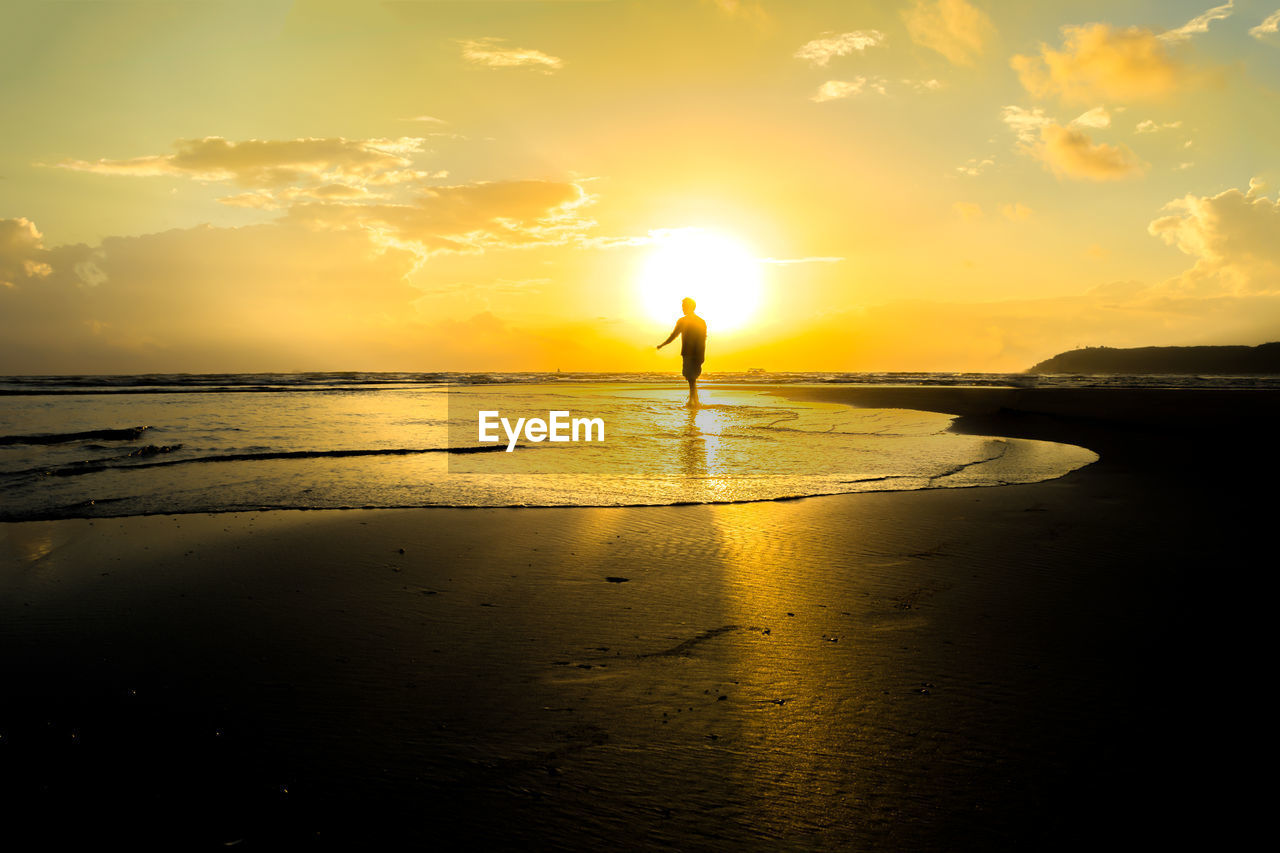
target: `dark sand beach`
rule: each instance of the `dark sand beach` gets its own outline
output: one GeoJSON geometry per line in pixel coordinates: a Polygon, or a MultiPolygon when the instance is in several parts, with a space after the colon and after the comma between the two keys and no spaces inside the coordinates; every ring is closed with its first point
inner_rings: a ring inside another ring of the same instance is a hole
{"type": "Polygon", "coordinates": [[[1277,400],[1267,392],[1068,389],[824,388],[779,390],[818,399],[959,413],[955,430],[1073,442],[1099,452],[1100,461],[1052,482],[987,488],[860,494],[766,503],[639,508],[362,510],[165,516],[0,524],[0,774],[7,829],[165,849],[278,849],[298,842],[357,849],[468,847],[599,849],[1037,850],[1130,843],[1148,849],[1184,842],[1229,847],[1257,803],[1242,774],[1258,757],[1266,677],[1261,661],[1271,498],[1250,491],[1272,480],[1277,400]]]}

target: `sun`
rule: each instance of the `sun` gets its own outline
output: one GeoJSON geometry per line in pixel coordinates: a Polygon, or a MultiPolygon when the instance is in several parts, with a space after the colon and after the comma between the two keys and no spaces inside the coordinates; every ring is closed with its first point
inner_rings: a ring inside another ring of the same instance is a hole
{"type": "Polygon", "coordinates": [[[685,297],[692,297],[697,302],[697,313],[705,319],[712,333],[737,329],[747,324],[759,309],[762,296],[762,279],[759,260],[740,242],[724,234],[697,228],[685,228],[652,232],[655,242],[639,274],[638,283],[642,304],[655,321],[672,322],[680,315],[680,302],[685,297]]]}

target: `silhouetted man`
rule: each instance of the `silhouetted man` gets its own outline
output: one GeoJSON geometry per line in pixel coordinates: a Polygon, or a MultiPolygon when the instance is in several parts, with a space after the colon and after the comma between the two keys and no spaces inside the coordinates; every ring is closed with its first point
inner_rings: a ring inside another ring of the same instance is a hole
{"type": "Polygon", "coordinates": [[[696,382],[701,373],[705,354],[705,345],[707,330],[705,321],[694,313],[696,306],[694,299],[686,297],[681,303],[684,316],[677,321],[673,330],[667,339],[656,347],[660,350],[678,335],[682,337],[681,353],[683,360],[683,375],[688,382],[690,391],[688,403],[697,406],[698,400],[696,382]]]}

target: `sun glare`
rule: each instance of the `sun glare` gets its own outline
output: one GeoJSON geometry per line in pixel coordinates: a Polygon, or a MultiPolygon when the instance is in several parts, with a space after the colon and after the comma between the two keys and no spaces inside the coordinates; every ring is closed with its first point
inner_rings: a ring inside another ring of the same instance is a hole
{"type": "Polygon", "coordinates": [[[762,286],[759,260],[742,244],[727,235],[695,228],[655,232],[656,242],[641,270],[638,283],[642,302],[646,310],[655,321],[671,323],[680,315],[680,303],[685,296],[691,297],[697,302],[697,313],[706,320],[712,333],[740,328],[750,321],[760,307],[762,286]]]}

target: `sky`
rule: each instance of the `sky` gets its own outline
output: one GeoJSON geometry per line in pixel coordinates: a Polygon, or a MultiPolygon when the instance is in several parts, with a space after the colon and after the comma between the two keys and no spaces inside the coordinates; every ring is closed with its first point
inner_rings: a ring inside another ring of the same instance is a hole
{"type": "Polygon", "coordinates": [[[404,371],[677,370],[678,356],[654,350],[679,316],[678,293],[698,299],[709,328],[707,371],[1017,371],[1072,347],[1265,343],[1280,336],[1280,1],[1022,2],[999,0],[405,0],[398,2],[235,0],[6,0],[0,40],[0,274],[0,374],[367,370],[404,371]]]}

